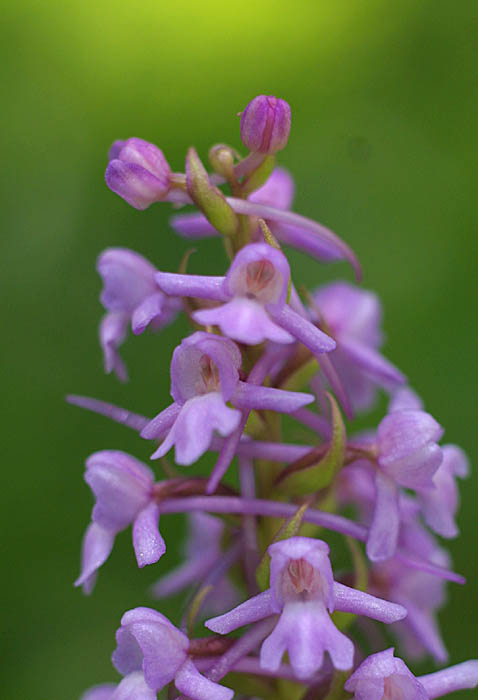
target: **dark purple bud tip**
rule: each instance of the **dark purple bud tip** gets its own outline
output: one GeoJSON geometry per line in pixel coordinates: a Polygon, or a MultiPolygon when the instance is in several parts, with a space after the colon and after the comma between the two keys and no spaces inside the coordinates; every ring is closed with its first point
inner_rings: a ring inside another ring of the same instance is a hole
{"type": "Polygon", "coordinates": [[[251,151],[267,154],[273,154],[285,148],[288,141],[291,124],[291,112],[289,104],[281,99],[271,96],[260,95],[253,99],[241,114],[241,138],[246,147],[251,151]]]}

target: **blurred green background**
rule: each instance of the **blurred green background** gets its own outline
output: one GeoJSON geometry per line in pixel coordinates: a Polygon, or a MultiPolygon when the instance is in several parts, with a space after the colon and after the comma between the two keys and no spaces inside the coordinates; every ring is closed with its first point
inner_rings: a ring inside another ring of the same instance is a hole
{"type": "MultiPolygon", "coordinates": [[[[180,320],[159,336],[145,335],[124,345],[132,380],[126,387],[103,374],[97,339],[99,280],[94,270],[96,255],[107,246],[128,246],[140,251],[163,269],[174,270],[188,246],[168,229],[169,204],[138,213],[109,191],[103,181],[107,150],[113,139],[140,136],[161,146],[175,170],[183,169],[185,148],[194,143],[204,158],[211,143],[221,141],[240,146],[237,114],[256,93],[275,94],[288,100],[293,109],[293,132],[280,161],[295,174],[298,191],[295,209],[328,224],[356,249],[364,265],[364,285],[381,293],[385,307],[386,353],[404,370],[434,416],[446,427],[446,440],[463,445],[476,465],[477,347],[477,238],[478,6],[475,0],[305,0],[232,3],[188,0],[179,3],[145,0],[140,3],[82,0],[8,1],[2,5],[2,165],[3,225],[1,267],[4,330],[2,347],[3,441],[1,699],[50,700],[76,698],[87,685],[117,678],[109,659],[121,613],[134,605],[150,604],[145,588],[174,562],[181,519],[164,517],[162,528],[170,549],[159,565],[139,572],[134,562],[130,531],[121,535],[90,599],[71,586],[78,572],[80,541],[90,515],[92,496],[82,479],[85,459],[93,450],[118,447],[146,460],[152,447],[125,429],[64,404],[67,391],[94,395],[152,416],[168,403],[170,353],[187,328],[180,320]]],[[[440,617],[452,663],[478,655],[478,562],[476,552],[477,473],[462,488],[461,537],[450,545],[456,568],[470,580],[466,587],[450,586],[449,604],[440,617]]],[[[334,275],[352,278],[345,264],[325,269],[295,252],[291,257],[295,278],[313,286],[334,275]]],[[[225,264],[216,242],[207,241],[191,262],[195,270],[221,275],[225,264]]]]}

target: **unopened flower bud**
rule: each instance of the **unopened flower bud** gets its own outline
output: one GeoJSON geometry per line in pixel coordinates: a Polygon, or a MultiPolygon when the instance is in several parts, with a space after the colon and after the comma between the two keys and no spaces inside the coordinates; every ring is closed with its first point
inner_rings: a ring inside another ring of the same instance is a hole
{"type": "Polygon", "coordinates": [[[108,187],[124,199],[132,206],[138,209],[145,209],[155,202],[165,198],[171,186],[171,172],[170,167],[161,150],[155,145],[138,138],[131,138],[126,141],[116,141],[110,151],[110,161],[105,173],[105,177],[108,187]]]}
{"type": "Polygon", "coordinates": [[[238,156],[232,148],[224,144],[216,144],[209,150],[209,160],[214,171],[229,180],[233,174],[234,158],[238,156]]]}
{"type": "Polygon", "coordinates": [[[288,141],[291,124],[291,111],[288,103],[273,96],[262,95],[253,99],[241,114],[241,138],[243,142],[250,151],[271,154],[284,149],[288,141]]]}

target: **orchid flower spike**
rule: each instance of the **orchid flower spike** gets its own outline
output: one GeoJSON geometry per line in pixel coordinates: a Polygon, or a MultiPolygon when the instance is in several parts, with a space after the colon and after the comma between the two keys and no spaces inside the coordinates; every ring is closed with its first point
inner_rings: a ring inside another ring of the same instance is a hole
{"type": "Polygon", "coordinates": [[[188,296],[222,302],[218,307],[196,311],[192,317],[203,325],[217,325],[226,336],[243,343],[253,345],[269,340],[279,343],[290,343],[297,339],[318,356],[335,348],[335,341],[290,308],[286,302],[290,277],[290,267],[282,252],[265,243],[248,244],[239,251],[225,277],[210,277],[192,276],[160,272],[155,277],[162,291],[172,296],[188,296]]]}
{"type": "Polygon", "coordinates": [[[310,678],[322,665],[325,650],[329,653],[334,667],[340,670],[347,670],[353,666],[354,648],[353,642],[336,628],[329,615],[335,610],[351,612],[388,623],[403,619],[407,613],[401,605],[393,604],[334,581],[329,558],[329,547],[324,541],[298,536],[272,544],[268,549],[271,560],[270,588],[225,614],[207,621],[205,626],[218,634],[226,634],[233,630],[271,615],[280,615],[274,630],[261,646],[260,657],[261,667],[273,671],[278,669],[283,655],[287,650],[294,673],[299,678],[310,678]]]}
{"type": "Polygon", "coordinates": [[[145,209],[155,202],[166,199],[171,186],[171,172],[170,167],[161,150],[156,146],[139,138],[130,138],[125,141],[115,141],[109,152],[109,163],[105,173],[106,182],[109,188],[124,199],[129,204],[139,210],[145,209]]]}
{"type": "Polygon", "coordinates": [[[383,651],[372,655],[366,658],[344,685],[345,690],[352,693],[355,700],[397,700],[402,698],[408,700],[429,700],[447,695],[458,690],[475,688],[478,684],[478,660],[469,661],[434,673],[416,678],[401,659],[394,657],[394,648],[383,651]]]}
{"type": "Polygon", "coordinates": [[[157,269],[141,255],[125,248],[111,248],[104,251],[99,257],[97,263],[97,270],[102,278],[104,285],[100,300],[107,312],[100,325],[100,342],[103,349],[106,373],[114,371],[122,381],[126,380],[127,374],[125,366],[118,353],[118,347],[123,343],[130,322],[135,335],[142,333],[149,324],[155,330],[160,330],[174,319],[181,306],[180,300],[168,298],[159,288],[154,278],[157,269]]]}
{"type": "Polygon", "coordinates": [[[171,392],[174,402],[146,425],[141,434],[143,438],[164,440],[153,455],[153,459],[163,456],[175,445],[175,459],[178,464],[189,465],[195,462],[209,447],[215,431],[224,437],[231,434],[240,423],[242,409],[268,409],[288,413],[313,401],[313,395],[251,385],[238,379],[241,362],[241,353],[236,344],[228,338],[202,332],[197,332],[184,340],[174,351],[171,366],[171,392]],[[226,402],[231,402],[235,408],[230,408],[226,402]]]}
{"type": "Polygon", "coordinates": [[[92,514],[92,521],[84,536],[82,552],[82,568],[80,576],[74,584],[83,586],[84,593],[90,593],[94,586],[97,571],[110,555],[116,534],[130,525],[133,524],[133,544],[139,568],[157,562],[166,550],[164,541],[158,529],[159,515],[158,505],[154,500],[154,476],[151,470],[140,461],[121,451],[105,450],[91,455],[86,462],[85,480],[93,491],[96,501],[92,514]]]}
{"type": "MultiPolygon", "coordinates": [[[[211,681],[200,674],[188,653],[190,642],[187,636],[175,627],[164,615],[150,608],[140,607],[127,612],[122,616],[121,625],[116,634],[117,647],[113,654],[113,664],[120,673],[126,677],[139,672],[143,672],[146,685],[154,692],[154,696],[171,682],[191,700],[231,700],[234,694],[232,690],[211,681]]],[[[140,696],[131,695],[123,697],[133,699],[140,696]]]]}

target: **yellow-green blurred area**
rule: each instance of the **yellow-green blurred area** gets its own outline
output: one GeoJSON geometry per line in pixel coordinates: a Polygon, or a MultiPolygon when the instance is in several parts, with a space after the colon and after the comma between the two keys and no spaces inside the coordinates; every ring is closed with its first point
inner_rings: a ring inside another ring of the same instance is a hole
{"type": "MultiPolygon", "coordinates": [[[[141,2],[76,0],[8,1],[2,5],[1,69],[2,197],[3,412],[1,682],[1,700],[63,700],[78,698],[84,687],[119,678],[109,662],[122,611],[138,605],[152,605],[147,588],[177,560],[183,525],[181,517],[162,517],[161,527],[169,550],[157,566],[137,570],[129,531],[120,534],[92,596],[86,599],[72,584],[78,573],[80,542],[91,513],[92,497],[83,480],[84,460],[93,450],[119,448],[147,461],[153,447],[128,430],[64,404],[64,394],[73,392],[96,396],[152,416],[169,402],[169,357],[188,327],[182,319],[157,336],[130,337],[123,350],[132,379],[125,387],[103,373],[96,328],[101,315],[95,258],[106,246],[131,246],[163,269],[175,271],[188,246],[168,229],[169,205],[156,205],[143,213],[135,211],[107,189],[102,178],[111,141],[136,135],[159,144],[175,170],[183,170],[185,149],[194,143],[203,159],[213,142],[226,142],[240,148],[238,112],[258,93],[274,94],[290,101],[294,123],[288,147],[279,161],[293,172],[297,183],[296,210],[329,225],[358,252],[364,267],[364,286],[380,292],[385,307],[386,355],[405,371],[431,413],[446,427],[446,441],[461,444],[477,465],[477,287],[478,5],[476,0],[267,0],[235,2],[145,0],[141,2]]],[[[462,485],[461,536],[450,544],[455,567],[470,580],[466,587],[449,585],[449,604],[439,616],[452,663],[478,656],[478,565],[476,547],[478,476],[478,472],[462,485]]],[[[324,267],[298,253],[290,253],[294,280],[313,287],[334,276],[352,279],[346,264],[324,267]]],[[[190,260],[189,270],[222,275],[228,264],[218,241],[205,241],[190,260]]],[[[178,621],[184,597],[160,607],[178,621]]]]}

